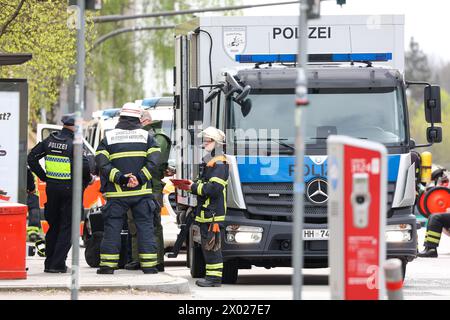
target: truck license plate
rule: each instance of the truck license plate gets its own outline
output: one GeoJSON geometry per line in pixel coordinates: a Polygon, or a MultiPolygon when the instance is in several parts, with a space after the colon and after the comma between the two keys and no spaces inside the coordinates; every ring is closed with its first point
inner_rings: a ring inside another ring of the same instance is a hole
{"type": "Polygon", "coordinates": [[[328,240],[329,238],[329,230],[327,229],[304,229],[303,232],[303,240],[328,240]]]}

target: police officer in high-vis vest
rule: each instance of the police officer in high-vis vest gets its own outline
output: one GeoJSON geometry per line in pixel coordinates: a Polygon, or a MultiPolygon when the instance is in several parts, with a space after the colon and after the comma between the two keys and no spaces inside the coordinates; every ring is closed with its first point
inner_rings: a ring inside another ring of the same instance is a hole
{"type": "Polygon", "coordinates": [[[424,245],[424,250],[418,253],[418,257],[436,258],[438,257],[437,248],[439,245],[442,233],[444,232],[450,235],[449,231],[450,227],[450,212],[445,213],[441,213],[431,214],[428,221],[424,245]]]}
{"type": "Polygon", "coordinates": [[[160,153],[160,149],[150,134],[141,127],[140,120],[142,109],[133,103],[125,103],[121,110],[119,121],[114,130],[106,132],[105,137],[101,142],[96,152],[96,163],[100,172],[101,182],[101,190],[107,200],[103,213],[104,227],[104,235],[100,250],[100,267],[97,271],[98,274],[113,274],[118,265],[120,257],[121,237],[121,232],[125,215],[131,209],[137,230],[139,258],[142,271],[146,274],[157,273],[157,258],[153,223],[154,213],[157,207],[153,199],[151,177],[156,174],[160,153]]]}
{"type": "Polygon", "coordinates": [[[223,153],[223,146],[225,139],[225,134],[219,129],[212,127],[208,127],[198,135],[203,138],[203,146],[208,154],[203,158],[203,162],[200,167],[199,179],[194,182],[190,181],[190,191],[197,196],[198,203],[195,214],[195,221],[200,227],[202,249],[206,266],[206,278],[196,281],[197,285],[203,287],[221,287],[223,266],[223,260],[221,248],[221,230],[225,221],[226,207],[226,189],[229,173],[229,169],[226,158],[223,153]]]}
{"type": "MultiPolygon", "coordinates": [[[[31,151],[28,156],[28,164],[32,172],[36,174],[41,180],[46,182],[46,188],[47,202],[45,208],[45,217],[49,225],[45,240],[46,245],[45,252],[45,265],[44,272],[55,273],[64,273],[68,271],[65,263],[71,244],[72,202],[73,142],[75,127],[75,114],[67,114],[62,117],[62,121],[64,125],[61,131],[51,133],[47,138],[36,145],[31,151]],[[40,165],[39,160],[45,157],[45,172],[40,165]]],[[[83,179],[83,186],[87,186],[91,178],[88,161],[85,154],[83,156],[83,167],[82,171],[83,179]]]]}

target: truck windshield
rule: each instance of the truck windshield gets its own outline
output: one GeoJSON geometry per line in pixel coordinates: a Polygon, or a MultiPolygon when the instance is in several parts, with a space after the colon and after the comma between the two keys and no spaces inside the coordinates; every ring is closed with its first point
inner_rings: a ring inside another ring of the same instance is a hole
{"type": "MultiPolygon", "coordinates": [[[[310,89],[309,96],[310,104],[304,108],[302,115],[306,116],[305,135],[305,144],[311,147],[318,147],[323,148],[329,134],[345,135],[379,142],[389,146],[398,146],[406,141],[406,124],[402,93],[398,88],[371,88],[316,88],[310,89]]],[[[234,142],[248,141],[251,143],[265,141],[281,141],[285,144],[294,145],[295,137],[294,101],[295,97],[293,90],[279,89],[270,90],[252,89],[250,96],[252,103],[251,111],[244,117],[238,104],[232,101],[229,110],[229,128],[243,130],[236,130],[234,136],[234,142]],[[262,132],[267,131],[266,135],[259,133],[258,138],[251,136],[250,131],[262,132]],[[271,134],[271,129],[278,129],[278,135],[271,134]]]]}

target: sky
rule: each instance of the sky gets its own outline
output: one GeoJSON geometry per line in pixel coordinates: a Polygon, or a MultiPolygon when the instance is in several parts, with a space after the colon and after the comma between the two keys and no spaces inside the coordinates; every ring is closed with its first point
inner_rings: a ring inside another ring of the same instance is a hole
{"type": "MultiPolygon", "coordinates": [[[[419,44],[422,50],[429,55],[432,61],[441,62],[450,62],[450,0],[347,0],[345,5],[341,6],[337,5],[335,0],[329,0],[321,2],[321,15],[352,15],[401,14],[405,15],[405,47],[406,49],[412,36],[419,44]]],[[[299,12],[299,7],[296,3],[295,5],[285,5],[273,7],[266,7],[247,9],[243,10],[243,15],[261,16],[274,15],[294,15],[299,12]]],[[[258,4],[276,2],[278,0],[242,0],[242,4],[258,4]]]]}

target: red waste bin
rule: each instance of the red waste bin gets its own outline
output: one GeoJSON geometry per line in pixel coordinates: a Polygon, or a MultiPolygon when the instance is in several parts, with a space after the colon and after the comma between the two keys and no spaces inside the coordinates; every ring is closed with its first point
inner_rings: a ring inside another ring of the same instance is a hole
{"type": "Polygon", "coordinates": [[[0,203],[0,279],[26,279],[27,275],[26,270],[26,220],[28,208],[24,205],[16,203],[0,203]]]}

